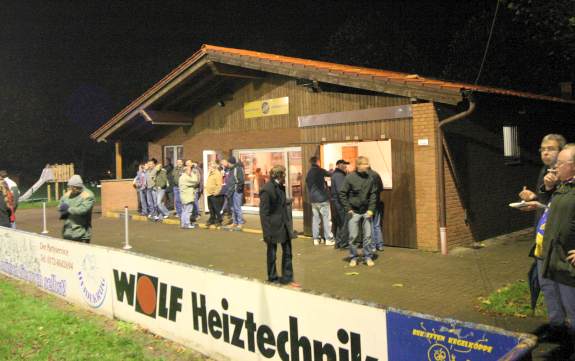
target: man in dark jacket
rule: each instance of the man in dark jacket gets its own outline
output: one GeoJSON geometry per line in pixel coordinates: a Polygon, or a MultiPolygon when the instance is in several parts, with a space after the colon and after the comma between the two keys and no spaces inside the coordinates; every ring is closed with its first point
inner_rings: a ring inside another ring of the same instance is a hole
{"type": "Polygon", "coordinates": [[[384,214],[384,205],[381,199],[381,194],[384,189],[383,183],[380,175],[373,169],[369,168],[368,173],[374,180],[375,186],[376,186],[377,200],[375,211],[372,220],[372,229],[373,249],[379,251],[383,251],[384,246],[382,229],[381,226],[384,214]]]}
{"type": "Polygon", "coordinates": [[[329,195],[326,183],[325,178],[331,176],[329,172],[319,166],[318,158],[314,156],[310,158],[310,168],[306,176],[306,185],[311,205],[313,218],[312,221],[312,232],[314,245],[320,245],[320,220],[323,225],[323,236],[326,241],[325,243],[327,246],[331,246],[335,245],[331,231],[329,208],[329,195]]]}
{"type": "Polygon", "coordinates": [[[244,168],[239,164],[234,156],[231,156],[227,162],[229,169],[229,174],[228,178],[229,183],[229,187],[227,191],[227,199],[231,206],[233,224],[230,226],[230,230],[241,230],[245,222],[243,218],[242,210],[244,186],[244,168]]]}
{"type": "Polygon", "coordinates": [[[264,241],[267,245],[267,274],[269,282],[279,282],[283,284],[289,284],[293,282],[292,251],[291,239],[295,238],[293,231],[293,226],[291,214],[291,209],[286,198],[285,186],[286,168],[280,165],[275,165],[270,171],[270,181],[265,184],[260,190],[260,202],[259,209],[260,219],[263,233],[264,241]],[[276,255],[278,242],[282,245],[282,274],[280,279],[278,276],[276,266],[276,255]]]}
{"type": "MultiPolygon", "coordinates": [[[[575,343],[575,143],[566,145],[559,155],[556,165],[557,177],[560,182],[553,194],[548,211],[547,220],[545,226],[543,240],[543,277],[551,280],[556,283],[560,304],[565,316],[565,323],[571,338],[568,343],[572,348],[575,343]]],[[[575,353],[574,353],[569,360],[575,360],[575,353]]]]}
{"type": "MultiPolygon", "coordinates": [[[[561,305],[558,285],[554,282],[544,277],[543,276],[543,256],[542,247],[545,224],[548,214],[545,214],[545,219],[541,219],[544,213],[544,209],[533,206],[521,208],[522,211],[535,211],[534,223],[536,242],[530,253],[535,259],[539,284],[544,297],[549,321],[549,325],[538,332],[538,336],[541,340],[548,341],[552,341],[561,338],[564,333],[565,313],[561,305]],[[541,231],[537,230],[541,227],[541,231]]],[[[548,134],[542,139],[540,147],[540,154],[543,165],[540,171],[534,191],[529,190],[525,186],[518,196],[525,202],[537,201],[543,204],[547,205],[554,190],[557,178],[554,172],[549,170],[554,169],[558,155],[566,143],[565,139],[562,135],[556,134],[548,134]],[[548,189],[545,186],[545,179],[547,179],[548,189]]]]}
{"type": "Polygon", "coordinates": [[[332,221],[335,227],[335,231],[336,248],[346,248],[348,245],[347,218],[347,213],[339,198],[339,193],[346,177],[347,173],[346,169],[349,162],[341,159],[336,162],[336,167],[331,176],[331,199],[334,211],[332,217],[332,221]]]}
{"type": "Polygon", "coordinates": [[[355,171],[347,176],[339,193],[339,198],[350,218],[348,222],[349,239],[349,243],[351,258],[349,264],[350,268],[357,266],[357,247],[354,242],[358,235],[360,226],[362,226],[363,234],[363,254],[365,262],[369,266],[373,266],[371,239],[372,225],[371,226],[372,218],[375,213],[377,202],[377,188],[373,179],[367,172],[370,166],[368,158],[361,156],[357,158],[355,171]]]}

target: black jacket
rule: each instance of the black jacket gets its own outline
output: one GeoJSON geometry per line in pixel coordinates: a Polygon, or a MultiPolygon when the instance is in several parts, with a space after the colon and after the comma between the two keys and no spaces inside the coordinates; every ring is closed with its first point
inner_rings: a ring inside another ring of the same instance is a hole
{"type": "Polygon", "coordinates": [[[356,213],[363,214],[369,210],[375,214],[377,203],[377,187],[373,178],[367,173],[362,173],[356,171],[346,176],[343,186],[339,193],[339,197],[340,201],[344,207],[346,212],[352,211],[356,213]]]}
{"type": "Polygon", "coordinates": [[[229,175],[227,179],[228,184],[225,184],[228,186],[227,191],[227,196],[232,197],[234,192],[243,193],[244,187],[244,170],[242,166],[238,163],[234,164],[229,170],[229,175]]]}
{"type": "Polygon", "coordinates": [[[270,179],[260,190],[260,201],[259,210],[264,240],[266,243],[282,243],[290,239],[295,238],[293,231],[293,223],[291,215],[291,207],[287,202],[286,198],[285,187],[270,179]]]}
{"type": "Polygon", "coordinates": [[[310,200],[311,203],[319,203],[328,201],[329,197],[327,186],[325,181],[325,177],[331,177],[330,173],[316,164],[312,164],[312,165],[306,176],[306,185],[310,200]]]}
{"type": "Polygon", "coordinates": [[[10,227],[10,218],[11,212],[6,203],[3,195],[0,191],[0,226],[6,227],[10,227]]]}
{"type": "Polygon", "coordinates": [[[546,222],[543,243],[543,253],[544,257],[543,272],[544,277],[575,288],[575,267],[566,260],[569,251],[575,249],[575,181],[558,186],[556,190],[553,194],[553,200],[550,206],[548,217],[546,222]]]}
{"type": "Polygon", "coordinates": [[[343,207],[339,199],[339,192],[343,185],[345,178],[347,174],[343,171],[337,168],[333,172],[331,178],[331,199],[335,207],[343,207]]]}
{"type": "Polygon", "coordinates": [[[376,206],[379,211],[383,211],[384,205],[380,197],[381,197],[381,193],[384,189],[384,186],[381,177],[375,170],[371,169],[369,169],[367,173],[373,178],[375,186],[376,186],[376,196],[377,200],[376,202],[376,206]]]}

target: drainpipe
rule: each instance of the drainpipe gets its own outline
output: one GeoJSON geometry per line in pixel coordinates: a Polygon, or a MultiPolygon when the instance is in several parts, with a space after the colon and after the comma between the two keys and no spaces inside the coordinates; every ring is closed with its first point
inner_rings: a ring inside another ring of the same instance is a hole
{"type": "Polygon", "coordinates": [[[445,190],[444,163],[443,132],[443,127],[448,124],[466,118],[475,111],[476,104],[470,92],[464,92],[463,96],[468,100],[469,104],[468,109],[460,113],[458,113],[439,122],[437,135],[438,167],[437,166],[438,171],[437,178],[439,201],[439,219],[440,227],[439,225],[441,251],[442,255],[448,255],[447,244],[447,227],[446,220],[447,216],[445,190]]]}

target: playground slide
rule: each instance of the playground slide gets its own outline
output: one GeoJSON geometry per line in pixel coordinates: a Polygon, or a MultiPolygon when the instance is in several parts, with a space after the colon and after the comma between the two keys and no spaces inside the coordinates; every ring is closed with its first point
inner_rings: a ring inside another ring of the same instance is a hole
{"type": "Polygon", "coordinates": [[[53,181],[54,177],[53,172],[51,168],[44,168],[42,172],[41,176],[35,184],[22,195],[20,196],[19,200],[20,202],[28,200],[32,195],[35,192],[45,183],[49,181],[53,181]]]}

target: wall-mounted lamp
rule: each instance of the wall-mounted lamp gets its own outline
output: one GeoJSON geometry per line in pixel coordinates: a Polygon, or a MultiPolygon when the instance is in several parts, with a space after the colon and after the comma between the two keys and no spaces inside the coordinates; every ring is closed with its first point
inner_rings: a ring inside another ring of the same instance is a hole
{"type": "Polygon", "coordinates": [[[217,105],[221,107],[224,107],[225,105],[224,101],[222,100],[221,100],[217,102],[217,105]]]}

